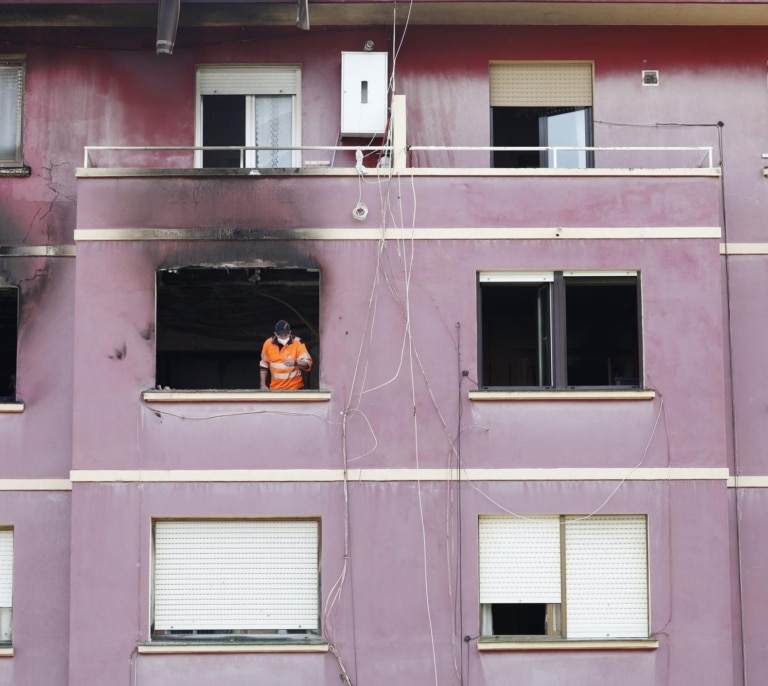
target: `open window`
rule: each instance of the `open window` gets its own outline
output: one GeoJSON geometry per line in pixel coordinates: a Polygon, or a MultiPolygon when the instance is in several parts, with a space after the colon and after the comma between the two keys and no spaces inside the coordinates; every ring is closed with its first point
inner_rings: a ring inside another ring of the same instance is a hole
{"type": "Polygon", "coordinates": [[[319,549],[320,523],[317,519],[297,520],[159,520],[154,523],[154,546],[152,638],[156,640],[216,640],[219,636],[228,642],[265,639],[288,640],[319,638],[319,549]]]}
{"type": "Polygon", "coordinates": [[[300,67],[292,65],[225,65],[199,67],[197,71],[197,108],[196,145],[220,147],[224,149],[198,151],[195,166],[209,168],[277,168],[302,166],[300,151],[274,149],[300,146],[300,67]],[[259,147],[272,149],[240,151],[244,147],[259,147]]]}
{"type": "Polygon", "coordinates": [[[305,376],[305,388],[318,388],[319,370],[319,301],[320,275],[317,270],[262,267],[186,267],[158,271],[156,277],[156,386],[175,390],[224,390],[255,389],[259,387],[259,368],[262,345],[273,333],[276,322],[282,319],[289,321],[293,331],[307,346],[314,360],[312,370],[305,376]]]}
{"type": "Polygon", "coordinates": [[[16,56],[0,56],[0,166],[11,167],[17,167],[23,164],[22,135],[24,80],[25,63],[23,58],[16,56]]]}
{"type": "Polygon", "coordinates": [[[479,272],[479,296],[480,330],[479,353],[482,388],[639,388],[642,384],[639,275],[634,271],[598,272],[569,272],[479,272]]]}
{"type": "MultiPolygon", "coordinates": [[[[490,64],[490,79],[492,146],[497,147],[526,148],[584,148],[593,146],[592,105],[592,63],[507,63],[490,64]]],[[[492,166],[505,168],[585,168],[594,166],[594,156],[590,150],[525,150],[493,151],[492,166]]]]}
{"type": "Polygon", "coordinates": [[[645,516],[536,516],[526,517],[492,515],[479,518],[480,633],[482,637],[508,637],[512,640],[536,637],[554,639],[641,638],[649,637],[648,565],[647,558],[647,522],[645,516]]]}
{"type": "Polygon", "coordinates": [[[17,345],[18,333],[18,287],[0,287],[0,402],[16,400],[17,345]]]}

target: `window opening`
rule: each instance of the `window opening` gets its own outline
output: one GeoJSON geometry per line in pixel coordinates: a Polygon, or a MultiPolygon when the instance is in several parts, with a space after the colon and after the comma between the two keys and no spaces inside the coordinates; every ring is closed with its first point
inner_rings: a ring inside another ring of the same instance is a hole
{"type": "Polygon", "coordinates": [[[647,521],[645,515],[552,516],[512,517],[504,515],[480,516],[479,525],[481,636],[576,638],[647,638],[649,633],[648,569],[647,554],[647,521]]]}
{"type": "MultiPolygon", "coordinates": [[[[298,67],[269,65],[255,66],[238,65],[226,67],[201,67],[197,72],[199,101],[197,138],[201,146],[221,146],[283,148],[299,147],[300,143],[300,112],[299,97],[300,71],[298,67]]],[[[256,151],[226,150],[209,150],[197,155],[197,164],[206,168],[273,168],[296,167],[301,165],[300,151],[277,149],[256,151]]]]}
{"type": "MultiPolygon", "coordinates": [[[[492,63],[490,67],[491,113],[491,129],[492,145],[496,147],[524,147],[528,148],[567,147],[593,147],[592,104],[592,65],[588,63],[492,63]]],[[[585,168],[594,166],[593,151],[579,150],[569,151],[523,150],[519,151],[493,151],[491,160],[494,167],[507,168],[585,168]]]]}
{"type": "Polygon", "coordinates": [[[259,387],[259,368],[262,345],[273,333],[276,322],[282,319],[290,321],[293,333],[306,344],[313,358],[312,370],[305,375],[304,388],[318,388],[319,370],[319,300],[320,276],[318,270],[244,267],[235,268],[213,267],[187,267],[157,271],[157,298],[156,383],[158,387],[182,390],[222,390],[255,389],[259,387]]]}
{"type": "Polygon", "coordinates": [[[22,153],[22,121],[23,103],[24,61],[17,59],[0,56],[0,166],[21,165],[23,160],[22,153]]]}
{"type": "Polygon", "coordinates": [[[15,400],[16,396],[17,354],[18,328],[18,288],[0,288],[0,400],[15,400]]]}
{"type": "Polygon", "coordinates": [[[155,522],[154,532],[152,637],[166,640],[175,638],[209,640],[225,636],[227,641],[263,639],[281,639],[319,637],[319,520],[169,520],[155,522]]]}
{"type": "MultiPolygon", "coordinates": [[[[235,95],[204,95],[202,99],[203,125],[203,146],[245,146],[245,96],[235,95]]],[[[241,153],[237,150],[209,150],[203,152],[203,167],[239,168],[241,164],[241,153]]]]}
{"type": "Polygon", "coordinates": [[[637,275],[592,275],[557,272],[534,275],[480,272],[480,333],[481,387],[488,388],[537,387],[542,388],[605,387],[639,388],[641,383],[640,308],[639,279],[637,275]]]}

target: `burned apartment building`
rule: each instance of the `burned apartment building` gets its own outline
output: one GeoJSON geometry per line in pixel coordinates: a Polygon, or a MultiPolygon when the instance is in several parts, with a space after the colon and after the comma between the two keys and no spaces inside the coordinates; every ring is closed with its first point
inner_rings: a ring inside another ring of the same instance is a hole
{"type": "Polygon", "coordinates": [[[12,686],[242,686],[272,681],[289,686],[495,686],[499,684],[663,686],[760,686],[767,681],[768,544],[761,527],[768,522],[767,408],[768,188],[762,153],[768,154],[768,3],[420,0],[401,2],[151,0],[0,2],[0,683],[12,686]],[[262,346],[285,319],[313,358],[300,390],[262,390],[262,346]]]}

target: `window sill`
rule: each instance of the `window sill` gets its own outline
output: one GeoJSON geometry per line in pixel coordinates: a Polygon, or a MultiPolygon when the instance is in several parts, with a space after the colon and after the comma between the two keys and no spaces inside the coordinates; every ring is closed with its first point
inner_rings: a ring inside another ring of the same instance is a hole
{"type": "Polygon", "coordinates": [[[150,390],[142,392],[142,398],[145,402],[154,403],[216,403],[231,402],[240,403],[263,402],[321,402],[330,400],[332,394],[328,391],[307,390],[291,391],[262,391],[258,390],[236,391],[213,391],[209,390],[199,391],[150,390]]]}
{"type": "Polygon", "coordinates": [[[193,641],[187,641],[159,642],[155,641],[147,644],[139,644],[138,649],[138,654],[193,654],[238,653],[290,652],[297,653],[321,653],[328,652],[330,646],[325,642],[274,642],[204,643],[193,641]]]}
{"type": "Polygon", "coordinates": [[[478,640],[478,651],[536,651],[547,650],[551,651],[572,650],[656,650],[659,646],[658,640],[649,638],[645,639],[555,639],[546,640],[538,639],[525,639],[517,640],[487,638],[478,640]]]}
{"type": "Polygon", "coordinates": [[[31,168],[23,165],[13,166],[4,166],[0,165],[0,177],[27,177],[31,176],[31,168]]]}
{"type": "Polygon", "coordinates": [[[5,644],[7,645],[0,646],[0,658],[14,657],[14,650],[13,646],[5,644]]]}
{"type": "Polygon", "coordinates": [[[25,403],[18,401],[12,401],[10,402],[0,402],[0,413],[23,413],[25,409],[25,403]]]}
{"type": "Polygon", "coordinates": [[[509,401],[574,400],[601,401],[611,401],[616,400],[635,401],[652,400],[657,396],[654,389],[596,390],[533,390],[485,390],[469,391],[469,399],[479,401],[496,401],[500,400],[509,401]]]}

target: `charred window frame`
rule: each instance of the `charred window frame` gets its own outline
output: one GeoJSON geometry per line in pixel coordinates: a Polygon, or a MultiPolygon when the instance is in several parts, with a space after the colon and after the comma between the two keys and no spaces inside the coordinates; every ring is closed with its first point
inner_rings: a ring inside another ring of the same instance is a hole
{"type": "Polygon", "coordinates": [[[19,292],[17,287],[0,287],[0,401],[12,401],[16,399],[17,355],[18,341],[18,330],[19,292]]]}
{"type": "Polygon", "coordinates": [[[259,367],[262,344],[273,334],[275,323],[283,318],[290,322],[294,334],[305,342],[313,359],[312,371],[305,374],[305,388],[317,390],[319,375],[319,307],[320,275],[317,269],[258,267],[200,267],[161,269],[156,274],[156,386],[163,389],[182,390],[242,390],[259,388],[259,367]]]}
{"type": "Polygon", "coordinates": [[[640,278],[636,271],[594,272],[479,272],[478,277],[479,346],[480,386],[484,389],[524,388],[553,389],[591,388],[634,389],[642,387],[641,307],[640,278]]]}
{"type": "Polygon", "coordinates": [[[24,96],[25,62],[23,56],[13,55],[0,56],[0,167],[21,167],[23,163],[23,106],[24,96]]]}

